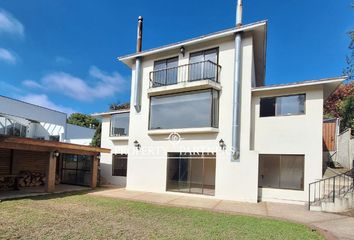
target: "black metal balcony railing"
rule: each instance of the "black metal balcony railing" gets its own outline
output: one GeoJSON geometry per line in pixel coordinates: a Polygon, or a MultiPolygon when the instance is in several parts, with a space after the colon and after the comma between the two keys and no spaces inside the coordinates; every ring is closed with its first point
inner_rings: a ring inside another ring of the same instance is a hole
{"type": "Polygon", "coordinates": [[[187,64],[176,67],[168,68],[154,71],[150,72],[150,87],[153,88],[163,86],[172,85],[184,82],[190,82],[202,80],[210,80],[215,82],[219,82],[219,75],[221,68],[221,66],[209,60],[205,61],[187,64]]]}

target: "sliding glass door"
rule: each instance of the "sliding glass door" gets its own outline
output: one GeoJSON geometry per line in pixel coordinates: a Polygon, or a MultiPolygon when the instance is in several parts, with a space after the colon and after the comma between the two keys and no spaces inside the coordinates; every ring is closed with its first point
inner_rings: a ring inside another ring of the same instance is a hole
{"type": "Polygon", "coordinates": [[[62,157],[62,171],[61,182],[67,184],[80,185],[85,186],[89,186],[91,180],[90,175],[91,177],[92,156],[82,155],[67,154],[63,154],[62,157]]]}
{"type": "Polygon", "coordinates": [[[167,174],[167,184],[166,191],[173,191],[191,193],[197,194],[214,195],[215,193],[215,177],[216,159],[215,154],[192,154],[168,153],[167,174]]]}

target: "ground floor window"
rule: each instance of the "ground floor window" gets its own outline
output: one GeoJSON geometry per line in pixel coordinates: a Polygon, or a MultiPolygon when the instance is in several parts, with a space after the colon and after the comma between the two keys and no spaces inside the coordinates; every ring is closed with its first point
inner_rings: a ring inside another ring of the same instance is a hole
{"type": "Polygon", "coordinates": [[[259,187],[284,189],[303,190],[304,188],[304,155],[291,155],[269,154],[260,154],[259,157],[259,187]]]}
{"type": "Polygon", "coordinates": [[[215,181],[216,159],[216,154],[190,154],[172,153],[168,153],[167,166],[167,183],[166,190],[171,191],[191,193],[210,195],[215,195],[215,181]]]}
{"type": "Polygon", "coordinates": [[[93,160],[93,156],[84,155],[66,154],[62,154],[62,176],[61,183],[89,186],[91,182],[91,169],[93,160]]]}
{"type": "Polygon", "coordinates": [[[128,155],[126,154],[113,154],[112,161],[112,176],[127,176],[127,159],[128,155]]]}

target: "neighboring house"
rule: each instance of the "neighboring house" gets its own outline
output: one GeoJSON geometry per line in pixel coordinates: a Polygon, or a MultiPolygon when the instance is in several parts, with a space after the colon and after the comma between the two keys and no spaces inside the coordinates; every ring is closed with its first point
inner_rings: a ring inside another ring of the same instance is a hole
{"type": "Polygon", "coordinates": [[[0,96],[0,193],[4,191],[11,196],[10,190],[15,189],[21,191],[24,187],[27,194],[32,192],[37,193],[42,191],[51,192],[55,192],[57,185],[64,184],[96,187],[98,171],[98,157],[101,152],[109,153],[110,149],[105,149],[89,146],[95,131],[92,129],[67,124],[67,115],[61,112],[20,101],[6,97],[0,96]]]}
{"type": "Polygon", "coordinates": [[[61,112],[28,103],[3,96],[0,96],[0,135],[8,135],[31,138],[64,142],[86,145],[90,144],[95,131],[94,129],[86,128],[70,124],[67,124],[67,117],[66,113],[61,112]]]}
{"type": "MultiPolygon", "coordinates": [[[[111,149],[112,154],[106,153],[101,154],[101,174],[107,183],[123,186],[130,190],[154,192],[178,192],[184,194],[204,194],[220,199],[254,202],[261,201],[302,202],[307,201],[309,183],[322,178],[322,134],[323,102],[345,78],[341,77],[276,85],[265,85],[265,72],[267,21],[262,21],[233,28],[145,51],[140,51],[141,42],[138,42],[137,53],[118,58],[132,70],[131,109],[92,115],[102,118],[102,147],[111,149]]],[[[139,19],[140,27],[143,19],[139,19]]]]}

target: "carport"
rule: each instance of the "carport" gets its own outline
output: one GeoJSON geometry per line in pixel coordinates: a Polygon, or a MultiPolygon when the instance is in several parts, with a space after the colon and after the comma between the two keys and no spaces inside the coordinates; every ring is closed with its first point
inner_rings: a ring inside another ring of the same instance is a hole
{"type": "Polygon", "coordinates": [[[110,153],[109,149],[100,148],[96,147],[59,142],[9,136],[0,136],[0,183],[4,189],[7,181],[14,186],[8,186],[7,190],[23,188],[29,189],[41,186],[48,193],[56,191],[56,184],[63,183],[74,185],[80,185],[95,188],[97,184],[99,157],[100,153],[110,153]],[[24,174],[27,174],[24,180],[24,174]],[[31,175],[30,179],[27,175],[31,175]]]}

